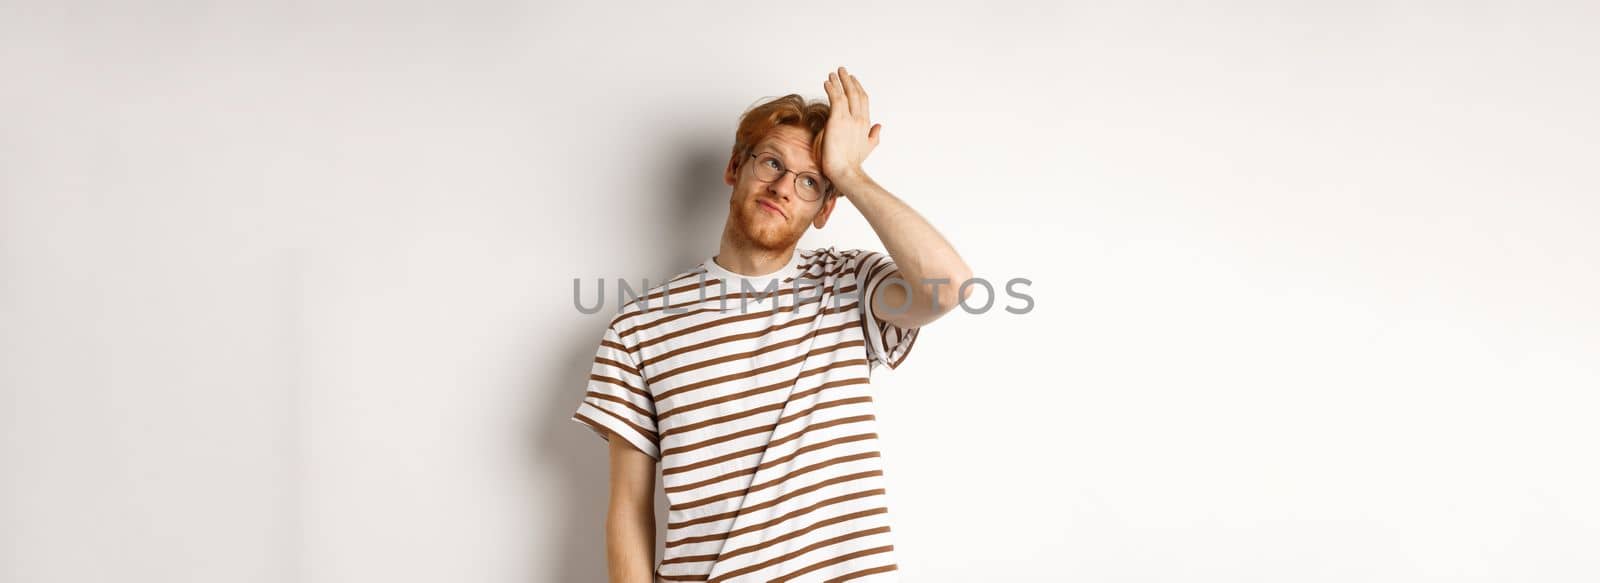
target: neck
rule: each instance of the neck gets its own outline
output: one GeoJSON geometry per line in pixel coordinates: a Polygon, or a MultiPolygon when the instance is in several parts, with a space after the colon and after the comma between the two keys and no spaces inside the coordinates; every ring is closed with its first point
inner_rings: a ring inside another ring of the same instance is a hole
{"type": "Polygon", "coordinates": [[[720,245],[718,254],[714,257],[714,261],[725,269],[736,274],[752,276],[763,275],[777,271],[787,265],[795,252],[795,247],[791,246],[785,249],[762,249],[747,245],[739,245],[724,237],[720,245]]]}

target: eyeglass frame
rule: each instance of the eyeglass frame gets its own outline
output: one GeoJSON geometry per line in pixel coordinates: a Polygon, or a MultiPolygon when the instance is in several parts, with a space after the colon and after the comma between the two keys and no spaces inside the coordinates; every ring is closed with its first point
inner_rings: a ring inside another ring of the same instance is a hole
{"type": "MultiPolygon", "coordinates": [[[[800,188],[797,182],[801,174],[815,174],[827,187],[818,199],[812,200],[800,199],[809,202],[825,201],[836,193],[833,183],[819,172],[797,172],[787,167],[780,156],[775,153],[763,151],[758,153],[754,148],[747,150],[747,156],[751,158],[758,158],[760,154],[770,154],[783,168],[783,174],[769,181],[761,182],[773,182],[779,180],[785,175],[791,173],[795,175],[794,179],[796,196],[799,197],[800,188]]],[[[752,172],[757,171],[752,168],[752,172]]]]}

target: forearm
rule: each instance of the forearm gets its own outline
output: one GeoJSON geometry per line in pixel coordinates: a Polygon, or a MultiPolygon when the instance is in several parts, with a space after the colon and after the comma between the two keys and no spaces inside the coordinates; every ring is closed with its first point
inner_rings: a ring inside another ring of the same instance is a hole
{"type": "Polygon", "coordinates": [[[971,270],[953,247],[928,221],[901,199],[886,190],[864,173],[853,173],[839,181],[839,188],[864,217],[877,235],[904,278],[912,286],[915,299],[920,303],[932,301],[933,291],[937,288],[939,306],[945,310],[953,308],[957,298],[957,287],[971,277],[971,270]],[[934,284],[940,278],[947,282],[934,284]]]}
{"type": "Polygon", "coordinates": [[[612,508],[608,514],[606,526],[607,558],[610,583],[653,583],[655,520],[654,513],[648,509],[628,508],[612,508]]]}

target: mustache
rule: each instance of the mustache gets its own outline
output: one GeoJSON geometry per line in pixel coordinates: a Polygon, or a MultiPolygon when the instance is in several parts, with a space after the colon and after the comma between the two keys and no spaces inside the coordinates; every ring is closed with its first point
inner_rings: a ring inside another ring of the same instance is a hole
{"type": "Polygon", "coordinates": [[[756,202],[758,206],[765,205],[770,205],[782,215],[786,219],[791,218],[789,212],[784,209],[782,205],[770,199],[762,198],[758,198],[756,202]]]}

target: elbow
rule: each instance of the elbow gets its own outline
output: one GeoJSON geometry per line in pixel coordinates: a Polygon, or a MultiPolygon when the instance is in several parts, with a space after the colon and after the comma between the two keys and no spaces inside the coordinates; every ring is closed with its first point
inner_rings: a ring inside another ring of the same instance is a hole
{"type": "Polygon", "coordinates": [[[941,286],[936,297],[938,307],[937,311],[941,314],[946,313],[954,309],[961,303],[967,300],[972,294],[973,289],[976,285],[966,285],[973,277],[970,270],[964,269],[949,277],[949,285],[941,286]]]}

